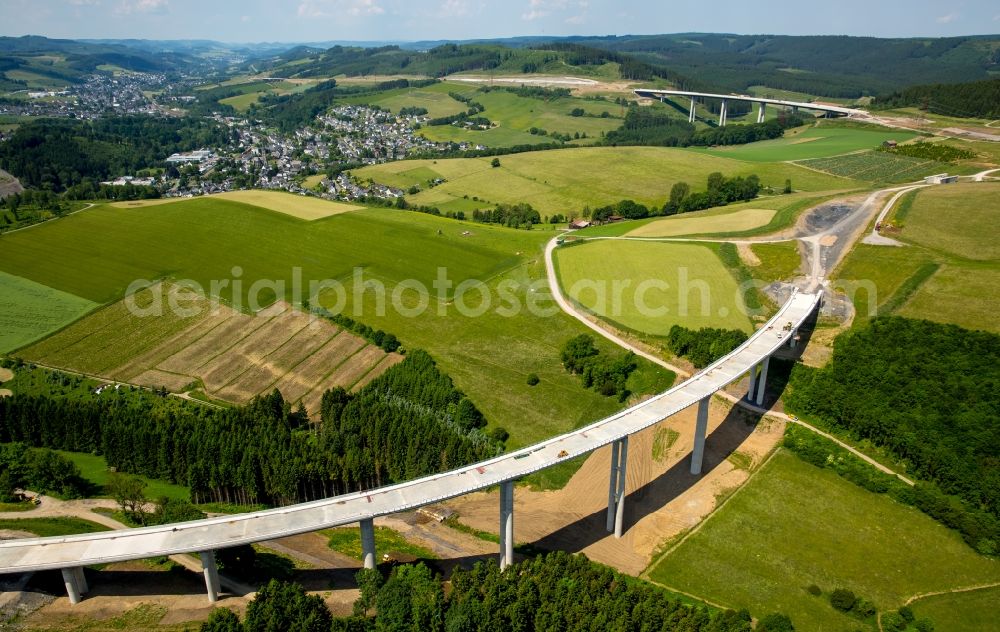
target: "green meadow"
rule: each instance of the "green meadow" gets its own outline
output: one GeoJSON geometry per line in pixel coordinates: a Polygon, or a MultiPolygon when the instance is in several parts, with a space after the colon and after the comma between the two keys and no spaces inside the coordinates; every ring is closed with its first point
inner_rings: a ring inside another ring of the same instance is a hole
{"type": "Polygon", "coordinates": [[[352,173],[361,180],[369,179],[406,190],[413,185],[425,186],[430,173],[445,180],[443,184],[406,197],[412,203],[446,208],[449,203],[478,197],[482,207],[503,203],[530,203],[543,214],[578,213],[586,206],[595,207],[628,199],[658,207],[667,199],[671,186],[678,181],[688,182],[695,191],[704,189],[707,176],[714,171],[730,177],[757,174],[764,184],[781,190],[790,178],[796,191],[811,192],[858,188],[858,183],[848,179],[823,174],[788,163],[756,163],[704,154],[693,150],[653,147],[587,147],[522,153],[500,157],[500,168],[491,168],[491,158],[471,158],[403,161],[367,167],[352,173]]]}
{"type": "MultiPolygon", "coordinates": [[[[874,621],[862,621],[833,609],[827,595],[836,588],[848,588],[884,612],[901,607],[913,595],[1000,581],[1000,561],[980,556],[963,542],[960,536],[913,508],[855,486],[829,470],[816,468],[782,449],[721,508],[705,520],[701,528],[658,560],[647,573],[652,580],[730,608],[748,608],[756,618],[777,610],[790,616],[796,629],[816,631],[875,630],[874,621]],[[824,594],[816,597],[805,589],[814,583],[824,594]]],[[[975,605],[979,617],[995,616],[995,603],[984,600],[975,605]]],[[[936,629],[953,630],[942,621],[936,629]]]]}
{"type": "Polygon", "coordinates": [[[821,158],[825,158],[862,150],[874,149],[887,140],[903,142],[916,138],[918,134],[891,129],[867,129],[845,128],[819,125],[787,130],[782,138],[731,147],[701,148],[694,150],[711,155],[756,162],[769,162],[821,158]]]}
{"type": "Polygon", "coordinates": [[[0,353],[5,353],[24,346],[40,338],[69,324],[98,306],[95,302],[16,276],[0,271],[0,353]]]}
{"type": "MultiPolygon", "coordinates": [[[[490,421],[511,431],[511,445],[524,445],[612,413],[622,404],[583,388],[578,378],[563,371],[558,354],[563,343],[586,328],[560,312],[548,296],[541,250],[552,232],[517,230],[450,220],[418,213],[383,209],[358,211],[309,222],[235,202],[213,199],[195,199],[183,202],[134,208],[97,207],[25,232],[0,236],[0,270],[28,276],[34,281],[102,304],[121,298],[134,279],[191,279],[210,290],[213,278],[231,282],[217,293],[225,300],[247,305],[250,293],[258,294],[264,306],[279,296],[290,298],[298,267],[303,281],[333,279],[344,282],[344,292],[324,292],[321,304],[397,335],[406,346],[425,348],[486,413],[490,421]],[[416,297],[404,280],[422,284],[432,293],[422,313],[402,312],[379,302],[374,289],[382,283],[387,303],[395,292],[402,304],[411,306],[416,297]],[[439,295],[434,284],[440,267],[451,285],[439,295]],[[260,280],[284,281],[284,291],[272,283],[254,293],[254,284],[260,280]],[[482,288],[489,296],[491,307],[477,315],[482,288]],[[537,301],[542,309],[499,310],[514,303],[524,306],[537,301]],[[541,383],[533,387],[525,383],[530,372],[540,375],[541,383]],[[471,316],[457,312],[456,299],[471,308],[471,316]],[[47,255],[62,252],[59,261],[47,255]],[[356,268],[361,282],[353,282],[356,268]]],[[[636,394],[658,392],[671,385],[674,375],[643,360],[629,387],[636,394]]],[[[618,352],[610,343],[600,342],[602,349],[618,352]]]]}
{"type": "Polygon", "coordinates": [[[695,329],[706,327],[730,328],[751,331],[751,324],[739,295],[737,282],[715,253],[712,246],[697,244],[610,240],[596,240],[557,249],[555,255],[561,285],[565,294],[587,310],[621,327],[651,335],[664,336],[675,323],[695,329]]]}
{"type": "Polygon", "coordinates": [[[994,238],[996,221],[1000,218],[1000,211],[995,202],[1000,192],[1000,183],[983,182],[947,185],[923,189],[901,200],[886,222],[902,229],[889,235],[903,242],[903,247],[875,246],[858,243],[835,274],[839,283],[850,289],[861,287],[874,288],[876,296],[870,291],[858,290],[854,298],[855,306],[862,320],[871,313],[873,299],[878,302],[878,311],[884,313],[894,311],[904,316],[960,325],[967,328],[1000,332],[995,316],[1000,294],[1000,251],[994,238]]]}

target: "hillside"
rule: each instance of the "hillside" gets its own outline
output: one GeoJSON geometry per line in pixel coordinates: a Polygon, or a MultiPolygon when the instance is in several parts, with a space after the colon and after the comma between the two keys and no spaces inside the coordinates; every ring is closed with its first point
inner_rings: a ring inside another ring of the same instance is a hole
{"type": "Polygon", "coordinates": [[[878,97],[872,103],[873,108],[883,109],[905,107],[919,107],[923,110],[948,116],[965,117],[1000,118],[1000,77],[988,80],[958,84],[939,84],[914,86],[878,97]]]}

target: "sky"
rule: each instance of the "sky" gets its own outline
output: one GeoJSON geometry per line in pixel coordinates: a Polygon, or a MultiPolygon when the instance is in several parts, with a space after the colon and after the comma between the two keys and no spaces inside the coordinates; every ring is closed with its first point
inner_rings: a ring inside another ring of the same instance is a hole
{"type": "Polygon", "coordinates": [[[1000,34],[1000,4],[995,0],[843,0],[811,3],[783,0],[702,0],[697,2],[670,0],[129,0],[0,0],[0,35],[40,35],[65,38],[207,39],[230,42],[316,42],[336,40],[400,41],[491,38],[524,35],[554,36],[697,32],[756,34],[840,34],[888,37],[1000,34]]]}

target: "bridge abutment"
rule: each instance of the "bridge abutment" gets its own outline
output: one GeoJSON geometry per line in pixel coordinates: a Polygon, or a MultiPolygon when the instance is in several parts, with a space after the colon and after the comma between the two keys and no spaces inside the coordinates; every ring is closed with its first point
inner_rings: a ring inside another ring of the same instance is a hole
{"type": "Polygon", "coordinates": [[[514,546],[514,514],[513,510],[514,488],[514,481],[503,481],[500,485],[500,566],[501,570],[506,568],[514,562],[513,550],[514,546]]]}

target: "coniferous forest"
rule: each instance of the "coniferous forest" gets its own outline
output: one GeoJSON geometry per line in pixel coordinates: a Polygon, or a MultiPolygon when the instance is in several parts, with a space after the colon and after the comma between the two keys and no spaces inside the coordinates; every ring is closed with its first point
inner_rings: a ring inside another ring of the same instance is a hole
{"type": "Polygon", "coordinates": [[[959,531],[974,546],[994,553],[1000,533],[1000,428],[996,423],[1000,410],[1000,335],[965,328],[897,317],[879,318],[837,339],[831,363],[818,371],[798,364],[793,371],[787,402],[797,412],[818,417],[830,425],[888,450],[912,475],[930,483],[917,488],[927,498],[919,504],[921,509],[959,531]]]}
{"type": "Polygon", "coordinates": [[[190,486],[193,502],[211,502],[287,504],[321,498],[406,480],[495,456],[503,445],[480,430],[487,422],[474,404],[455,388],[450,378],[439,371],[427,353],[413,349],[406,358],[354,394],[338,389],[326,392],[322,405],[322,424],[312,424],[302,409],[294,411],[278,391],[256,398],[245,407],[217,409],[159,397],[148,392],[111,391],[103,396],[76,398],[18,393],[0,400],[0,443],[21,442],[30,446],[102,454],[115,470],[190,486]]]}
{"type": "MultiPolygon", "coordinates": [[[[257,593],[242,622],[232,611],[219,608],[201,628],[202,632],[227,632],[277,630],[341,631],[406,630],[425,632],[455,632],[548,630],[638,632],[751,632],[751,617],[747,610],[710,612],[706,608],[685,604],[662,589],[591,562],[585,557],[555,551],[520,563],[503,572],[493,563],[479,563],[471,570],[456,569],[451,577],[451,590],[446,596],[441,583],[423,564],[396,567],[385,582],[377,571],[363,570],[357,575],[361,593],[351,617],[334,618],[320,597],[306,595],[300,586],[273,581],[257,593]]],[[[757,625],[757,630],[792,630],[791,626],[782,628],[757,625]]]]}

